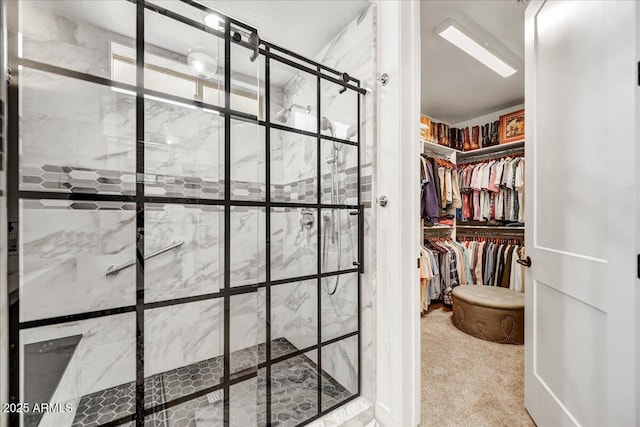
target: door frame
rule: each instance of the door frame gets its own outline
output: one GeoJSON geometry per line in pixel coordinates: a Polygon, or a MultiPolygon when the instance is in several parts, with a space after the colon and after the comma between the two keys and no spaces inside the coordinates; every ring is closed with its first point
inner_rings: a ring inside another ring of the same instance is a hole
{"type": "Polygon", "coordinates": [[[420,62],[420,2],[415,0],[402,0],[390,1],[378,0],[377,29],[378,74],[387,73],[389,77],[388,84],[378,86],[378,147],[376,155],[376,197],[387,196],[389,200],[385,208],[376,203],[376,263],[377,285],[376,355],[376,393],[375,416],[382,426],[417,426],[420,422],[420,342],[419,277],[416,261],[420,248],[419,209],[419,178],[420,62]]]}

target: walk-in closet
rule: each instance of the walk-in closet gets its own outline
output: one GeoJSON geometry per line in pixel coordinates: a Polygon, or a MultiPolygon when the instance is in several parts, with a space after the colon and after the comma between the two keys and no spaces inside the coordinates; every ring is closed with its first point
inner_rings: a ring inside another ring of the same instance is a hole
{"type": "Polygon", "coordinates": [[[424,2],[421,12],[421,103],[420,136],[415,141],[420,144],[420,196],[420,248],[421,378],[422,426],[459,425],[534,425],[524,407],[524,269],[527,263],[525,235],[525,171],[527,143],[524,116],[524,4],[515,1],[480,1],[424,2]]]}

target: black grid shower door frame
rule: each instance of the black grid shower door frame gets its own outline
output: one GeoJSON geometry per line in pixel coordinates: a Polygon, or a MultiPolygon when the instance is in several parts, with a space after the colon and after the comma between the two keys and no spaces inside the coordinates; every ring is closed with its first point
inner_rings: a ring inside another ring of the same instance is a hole
{"type": "MultiPolygon", "coordinates": [[[[136,303],[131,305],[21,322],[19,318],[19,299],[10,306],[9,339],[9,393],[11,402],[16,403],[20,400],[20,331],[29,329],[128,313],[136,314],[136,412],[103,425],[116,426],[134,422],[140,427],[144,425],[145,417],[206,395],[217,390],[224,390],[224,425],[228,427],[230,418],[230,386],[257,377],[260,369],[266,370],[266,405],[267,425],[271,425],[271,365],[313,351],[317,351],[317,414],[299,425],[306,425],[359,396],[361,384],[361,274],[363,270],[364,210],[361,201],[361,99],[357,96],[357,142],[321,135],[321,80],[331,82],[362,95],[366,94],[359,80],[349,77],[344,82],[342,73],[268,42],[260,40],[259,54],[264,58],[265,84],[265,119],[231,109],[231,43],[250,49],[255,48],[243,39],[238,41],[232,37],[232,26],[246,33],[257,33],[256,29],[192,0],[179,0],[203,11],[219,15],[224,21],[224,33],[160,6],[143,0],[123,0],[136,4],[136,84],[132,85],[66,68],[18,57],[18,41],[15,36],[8,39],[9,68],[17,70],[19,66],[95,84],[135,92],[136,106],[136,176],[135,195],[117,195],[78,193],[62,193],[20,190],[19,123],[19,75],[15,72],[7,83],[7,112],[9,125],[7,131],[7,196],[15,229],[19,228],[19,200],[58,200],[131,203],[136,205],[136,303]],[[145,133],[144,100],[148,96],[215,111],[225,117],[225,199],[209,199],[186,197],[146,196],[145,191],[145,133]],[[145,206],[149,203],[216,206],[224,209],[224,287],[218,292],[154,302],[144,302],[144,266],[145,206]],[[150,408],[145,407],[144,342],[144,316],[145,310],[219,298],[224,301],[224,378],[220,383],[150,408]],[[151,11],[224,39],[225,50],[224,107],[151,90],[144,86],[145,11],[151,11]],[[317,273],[278,280],[271,279],[271,208],[315,208],[317,217],[317,273]],[[314,279],[317,284],[317,339],[316,344],[276,358],[271,356],[271,290],[274,286],[314,279]],[[295,133],[316,138],[316,159],[317,201],[312,203],[278,202],[271,199],[271,129],[295,133]],[[317,89],[317,132],[309,132],[270,122],[270,74],[271,60],[315,76],[317,89]],[[230,220],[232,207],[256,207],[265,210],[265,252],[266,268],[265,281],[250,285],[230,287],[230,220]],[[258,293],[259,289],[265,289],[265,362],[260,361],[252,372],[232,375],[230,371],[230,340],[231,296],[258,293]],[[253,123],[265,129],[265,201],[231,200],[231,119],[253,123]],[[322,411],[322,348],[355,336],[358,341],[358,392],[322,411]],[[321,140],[354,146],[357,150],[357,204],[322,204],[321,140]],[[357,330],[323,342],[321,333],[322,325],[321,292],[323,279],[357,272],[357,330]],[[357,236],[358,252],[353,268],[322,273],[321,212],[327,209],[347,210],[358,216],[357,236]]],[[[8,18],[18,22],[18,2],[8,2],[8,18]]],[[[19,414],[14,413],[9,416],[10,426],[19,426],[19,414]]],[[[18,234],[16,250],[18,256],[20,238],[18,234]]],[[[19,290],[16,274],[14,287],[19,290]]]]}

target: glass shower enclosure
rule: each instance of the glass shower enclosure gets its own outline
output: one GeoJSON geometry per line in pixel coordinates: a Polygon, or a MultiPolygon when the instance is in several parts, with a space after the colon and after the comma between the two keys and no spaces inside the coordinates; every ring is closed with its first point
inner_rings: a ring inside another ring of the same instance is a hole
{"type": "Polygon", "coordinates": [[[358,80],[259,39],[258,30],[191,0],[126,1],[36,0],[8,2],[8,44],[11,75],[8,85],[9,318],[11,426],[302,426],[360,395],[360,274],[362,270],[362,208],[360,204],[360,96],[364,94],[358,80]]]}

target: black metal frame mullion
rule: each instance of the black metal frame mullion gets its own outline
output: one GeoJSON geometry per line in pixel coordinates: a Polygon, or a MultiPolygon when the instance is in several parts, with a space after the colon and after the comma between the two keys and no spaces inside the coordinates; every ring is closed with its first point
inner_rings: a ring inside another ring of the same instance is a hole
{"type": "MultiPolygon", "coordinates": [[[[316,173],[317,185],[317,232],[317,356],[317,414],[322,413],[322,353],[321,349],[322,337],[322,317],[321,313],[322,309],[321,297],[322,281],[322,234],[321,206],[322,202],[321,143],[322,139],[321,132],[321,80],[319,75],[316,79],[317,93],[317,130],[317,146],[316,150],[317,169],[316,173]]],[[[320,67],[316,68],[320,73],[320,67]]]]}
{"type": "Polygon", "coordinates": [[[224,378],[223,382],[224,386],[224,413],[223,426],[228,427],[230,418],[230,387],[229,382],[231,374],[230,369],[230,321],[231,317],[230,312],[230,272],[231,274],[230,246],[231,234],[230,229],[231,207],[230,198],[231,200],[231,172],[230,168],[231,160],[231,155],[230,151],[231,143],[231,118],[229,113],[230,109],[231,81],[231,24],[228,18],[225,22],[225,71],[224,84],[225,106],[225,138],[224,151],[225,163],[224,167],[225,183],[225,191],[224,198],[225,202],[224,219],[224,326],[224,378]]]}
{"type": "MultiPolygon", "coordinates": [[[[357,96],[357,184],[357,205],[359,206],[358,225],[358,237],[357,241],[358,247],[358,266],[359,273],[357,277],[357,301],[358,355],[358,396],[361,392],[362,372],[361,374],[362,358],[361,350],[362,346],[361,321],[361,287],[362,275],[364,272],[363,258],[364,252],[364,208],[361,199],[361,134],[361,97],[359,93],[357,96]]],[[[360,87],[359,81],[357,86],[360,87]]]]}
{"type": "Polygon", "coordinates": [[[271,425],[271,416],[272,418],[271,405],[272,394],[271,385],[271,289],[272,284],[271,279],[271,161],[271,142],[270,97],[271,93],[270,86],[270,58],[265,55],[265,194],[265,232],[266,236],[265,261],[265,279],[266,283],[265,296],[265,379],[266,407],[265,411],[266,417],[265,421],[268,426],[271,425]]]}
{"type": "MultiPolygon", "coordinates": [[[[10,36],[5,25],[2,29],[3,35],[7,35],[6,44],[8,62],[6,66],[13,71],[11,77],[7,82],[3,80],[1,84],[6,84],[6,102],[7,128],[6,132],[7,162],[7,215],[9,222],[7,226],[7,246],[12,226],[16,237],[15,256],[20,257],[20,247],[19,200],[18,196],[19,186],[19,82],[18,64],[15,60],[18,56],[18,41],[16,35],[10,36]]],[[[12,288],[16,289],[15,302],[11,304],[11,294],[7,295],[9,311],[9,398],[11,403],[19,403],[22,399],[20,384],[21,347],[19,325],[20,318],[19,275],[8,276],[7,285],[7,292],[12,288]]],[[[5,2],[6,22],[18,22],[18,4],[14,2],[5,2]]],[[[14,426],[19,425],[21,415],[15,411],[8,414],[9,425],[14,426]]],[[[3,77],[6,70],[1,70],[3,77]]]]}
{"type": "Polygon", "coordinates": [[[145,309],[144,305],[145,227],[144,221],[145,199],[144,177],[145,169],[145,124],[144,99],[145,27],[145,9],[143,0],[139,0],[136,5],[136,149],[136,238],[137,242],[136,247],[136,400],[136,427],[144,427],[145,401],[144,343],[145,309]]]}

